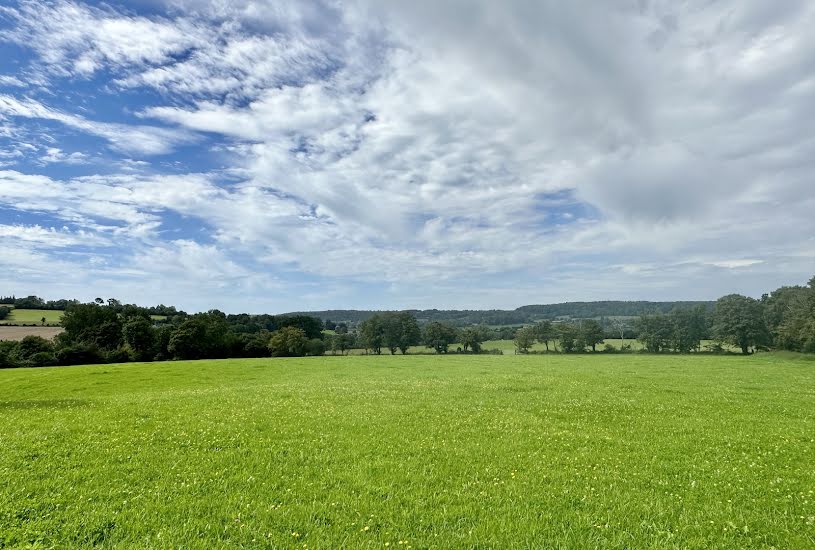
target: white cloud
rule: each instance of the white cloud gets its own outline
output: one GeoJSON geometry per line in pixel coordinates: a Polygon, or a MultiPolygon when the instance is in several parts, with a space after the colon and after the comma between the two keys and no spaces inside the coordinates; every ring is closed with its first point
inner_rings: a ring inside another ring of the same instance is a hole
{"type": "Polygon", "coordinates": [[[209,261],[224,262],[223,278],[251,281],[268,272],[318,278],[330,289],[356,283],[389,285],[388,300],[405,302],[410,295],[425,296],[419,305],[461,305],[472,298],[462,288],[482,288],[490,306],[576,297],[707,297],[743,276],[748,292],[799,279],[812,268],[815,197],[810,189],[815,146],[808,123],[814,116],[812,58],[815,9],[805,1],[778,5],[747,1],[735,7],[706,2],[613,2],[602,6],[515,1],[429,2],[212,2],[181,0],[165,5],[163,18],[65,2],[42,5],[27,1],[14,13],[37,15],[1,36],[33,47],[45,71],[77,78],[108,78],[112,91],[158,91],[137,114],[178,128],[98,123],[27,98],[0,95],[0,116],[52,120],[108,140],[117,149],[142,154],[166,153],[198,132],[212,134],[225,165],[219,173],[185,173],[183,168],[118,161],[122,173],[58,179],[11,174],[0,180],[0,199],[20,209],[45,211],[98,232],[156,247],[155,259],[186,258],[168,278],[209,261]],[[201,244],[186,235],[170,220],[178,217],[202,231],[201,244]],[[156,43],[146,43],[141,31],[153,33],[156,43]]]}
{"type": "Polygon", "coordinates": [[[6,116],[48,120],[55,121],[82,132],[100,137],[108,141],[113,148],[124,152],[151,155],[165,154],[171,152],[176,146],[195,141],[188,132],[142,125],[132,125],[92,121],[80,116],[53,109],[31,99],[18,99],[10,95],[0,94],[0,113],[6,116]]]}

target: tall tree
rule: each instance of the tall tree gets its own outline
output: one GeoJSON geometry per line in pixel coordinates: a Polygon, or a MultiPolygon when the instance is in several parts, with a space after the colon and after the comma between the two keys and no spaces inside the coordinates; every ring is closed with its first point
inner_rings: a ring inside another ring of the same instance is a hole
{"type": "Polygon", "coordinates": [[[598,321],[591,319],[580,321],[578,338],[580,342],[581,347],[591,347],[593,352],[596,351],[596,345],[604,341],[604,330],[598,321]]]}
{"type": "Polygon", "coordinates": [[[514,342],[516,353],[525,354],[529,352],[529,350],[534,344],[536,340],[536,331],[534,326],[526,326],[517,330],[514,338],[514,342]]]}
{"type": "Polygon", "coordinates": [[[384,344],[385,338],[385,328],[381,315],[377,314],[360,323],[359,328],[359,340],[362,345],[373,353],[377,355],[381,354],[381,350],[384,344]]]}
{"type": "Polygon", "coordinates": [[[548,320],[543,320],[534,325],[534,333],[537,341],[545,345],[546,350],[549,351],[549,341],[557,339],[557,332],[552,322],[548,320]]]}
{"type": "Polygon", "coordinates": [[[424,328],[423,335],[423,339],[426,346],[434,349],[438,354],[447,353],[449,346],[455,342],[458,336],[457,330],[453,327],[444,323],[436,321],[427,324],[424,328]]]}
{"type": "Polygon", "coordinates": [[[765,344],[769,342],[769,332],[765,322],[762,304],[758,301],[752,298],[732,293],[717,300],[713,315],[713,333],[718,340],[734,345],[740,348],[743,354],[748,354],[751,347],[765,344]]]}

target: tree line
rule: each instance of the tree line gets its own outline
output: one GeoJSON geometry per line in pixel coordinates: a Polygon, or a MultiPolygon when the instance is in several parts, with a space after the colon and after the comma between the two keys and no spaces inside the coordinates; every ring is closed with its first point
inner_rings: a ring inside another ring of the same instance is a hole
{"type": "MultiPolygon", "coordinates": [[[[815,353],[815,276],[804,286],[784,286],[757,299],[735,294],[722,297],[710,309],[705,303],[643,314],[633,320],[626,318],[566,320],[544,320],[518,327],[491,327],[481,324],[459,327],[440,321],[420,322],[411,311],[376,313],[355,325],[326,321],[307,315],[228,315],[216,310],[191,315],[167,306],[144,308],[110,299],[85,304],[69,300],[61,322],[64,331],[52,340],[30,335],[19,342],[0,342],[0,367],[39,366],[181,359],[312,356],[363,349],[372,354],[408,354],[412,347],[421,345],[440,354],[451,352],[482,353],[486,340],[513,339],[517,353],[529,353],[537,342],[551,352],[632,351],[630,345],[618,350],[608,345],[598,350],[606,338],[625,338],[634,333],[646,352],[699,353],[704,340],[714,340],[705,351],[722,352],[727,344],[745,354],[764,349],[779,349],[815,353]],[[155,311],[167,314],[157,320],[155,311]]],[[[27,299],[26,303],[40,304],[46,301],[27,299]]]]}

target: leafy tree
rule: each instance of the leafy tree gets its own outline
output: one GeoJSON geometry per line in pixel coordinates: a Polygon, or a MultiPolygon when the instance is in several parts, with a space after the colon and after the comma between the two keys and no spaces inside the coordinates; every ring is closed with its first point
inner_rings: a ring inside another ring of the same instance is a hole
{"type": "Polygon", "coordinates": [[[152,359],[155,355],[155,332],[151,322],[143,317],[131,317],[122,327],[122,332],[124,343],[129,353],[135,360],[142,361],[146,361],[152,359]]]}
{"type": "Polygon", "coordinates": [[[27,335],[16,345],[16,359],[20,362],[24,362],[29,360],[33,356],[40,353],[52,354],[54,350],[53,344],[49,341],[39,336],[31,335],[27,335]]]}
{"type": "Polygon", "coordinates": [[[488,331],[486,327],[482,326],[473,326],[465,328],[461,332],[461,341],[463,349],[466,353],[469,349],[474,353],[478,353],[481,351],[482,343],[487,339],[488,331]]]}
{"type": "Polygon", "coordinates": [[[603,328],[598,321],[591,319],[580,321],[578,337],[579,343],[579,347],[583,348],[587,347],[591,347],[593,352],[596,352],[596,345],[603,342],[604,338],[604,332],[603,328]]]}
{"type": "Polygon", "coordinates": [[[705,336],[707,329],[707,323],[704,307],[698,306],[692,309],[683,308],[672,311],[670,317],[673,327],[673,336],[671,342],[671,347],[675,350],[681,353],[688,353],[692,351],[698,351],[701,346],[701,341],[705,336]]]}
{"type": "Polygon", "coordinates": [[[64,341],[69,344],[81,344],[95,345],[104,350],[110,350],[118,348],[122,343],[122,335],[121,322],[117,313],[111,308],[94,304],[75,304],[68,308],[62,318],[61,323],[64,328],[64,341]]]}
{"type": "Polygon", "coordinates": [[[305,355],[312,356],[320,356],[324,355],[326,350],[326,346],[324,341],[318,338],[314,338],[308,340],[305,346],[305,355]]]}
{"type": "Polygon", "coordinates": [[[423,342],[429,348],[433,348],[438,354],[447,353],[449,346],[457,340],[458,335],[457,330],[453,327],[444,323],[436,321],[428,323],[424,328],[423,335],[423,342]]]}
{"type": "Polygon", "coordinates": [[[229,326],[223,313],[217,310],[212,310],[206,313],[199,313],[188,318],[179,325],[173,332],[168,342],[167,349],[170,356],[177,359],[188,359],[219,358],[229,356],[233,343],[230,338],[229,326]]]}
{"type": "Polygon", "coordinates": [[[769,340],[769,333],[764,318],[764,311],[760,302],[752,298],[732,293],[717,300],[713,316],[713,332],[716,338],[720,341],[732,344],[740,348],[743,354],[749,354],[751,346],[767,344],[769,340]]]}
{"type": "Polygon", "coordinates": [[[403,355],[407,353],[410,347],[421,343],[421,332],[415,317],[408,312],[393,313],[386,314],[385,321],[385,338],[387,345],[391,350],[392,355],[394,353],[393,344],[400,350],[403,355]],[[395,340],[391,340],[392,336],[395,336],[395,340]]]}
{"type": "Polygon", "coordinates": [[[653,353],[658,353],[670,349],[671,343],[674,336],[674,328],[670,317],[661,313],[656,314],[643,315],[636,321],[635,325],[638,331],[639,335],[638,339],[642,342],[646,350],[653,353]]]}
{"type": "Polygon", "coordinates": [[[292,326],[286,326],[272,333],[270,339],[268,346],[273,357],[299,357],[305,355],[306,351],[306,347],[309,341],[304,330],[298,327],[292,326]]]}
{"type": "Polygon", "coordinates": [[[381,316],[377,314],[359,324],[359,340],[362,345],[366,349],[377,355],[381,354],[381,350],[385,343],[385,325],[381,316]]]}
{"type": "Polygon", "coordinates": [[[527,326],[519,329],[515,332],[514,342],[516,350],[516,353],[526,354],[536,341],[536,330],[534,326],[527,326]]]}
{"type": "Polygon", "coordinates": [[[238,337],[242,348],[242,357],[269,357],[271,353],[268,346],[271,334],[267,331],[262,331],[262,332],[251,334],[242,334],[238,337]]]}
{"type": "Polygon", "coordinates": [[[277,322],[278,328],[289,327],[296,327],[302,329],[308,339],[318,338],[322,338],[322,332],[323,328],[321,319],[306,315],[289,315],[277,318],[277,322]]]}
{"type": "Polygon", "coordinates": [[[548,320],[544,320],[534,325],[534,334],[537,341],[545,345],[546,350],[549,351],[549,341],[557,339],[557,332],[552,322],[548,320]]]}
{"type": "Polygon", "coordinates": [[[570,353],[584,350],[581,346],[579,328],[573,323],[567,322],[557,324],[558,339],[562,351],[566,353],[570,353]]]}
{"type": "Polygon", "coordinates": [[[0,306],[0,320],[4,320],[7,319],[11,312],[11,308],[4,306],[0,306]]]}

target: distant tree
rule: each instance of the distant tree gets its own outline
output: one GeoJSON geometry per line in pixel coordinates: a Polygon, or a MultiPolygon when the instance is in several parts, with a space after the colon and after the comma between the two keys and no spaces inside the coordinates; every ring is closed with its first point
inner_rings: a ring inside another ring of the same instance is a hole
{"type": "Polygon", "coordinates": [[[390,323],[394,324],[397,328],[398,336],[397,342],[397,347],[403,355],[407,353],[410,347],[421,343],[421,332],[417,322],[414,316],[408,312],[400,312],[394,314],[390,323]]]}
{"type": "Polygon", "coordinates": [[[305,347],[305,355],[312,356],[320,356],[324,355],[326,350],[326,346],[324,341],[318,338],[314,338],[307,341],[305,347]]]}
{"type": "Polygon", "coordinates": [[[479,353],[481,350],[483,342],[487,339],[488,335],[487,327],[478,325],[465,328],[461,332],[461,341],[463,349],[466,353],[469,350],[475,353],[479,353]]]}
{"type": "Polygon", "coordinates": [[[699,306],[692,309],[685,308],[681,308],[673,310],[670,315],[671,322],[673,326],[673,333],[671,341],[671,347],[675,350],[681,353],[688,353],[692,351],[698,351],[701,346],[701,341],[704,337],[707,331],[707,321],[704,307],[699,306]]]}
{"type": "Polygon", "coordinates": [[[638,338],[643,344],[646,350],[653,353],[657,353],[669,350],[674,334],[674,329],[673,324],[669,316],[661,313],[655,314],[643,315],[636,321],[635,325],[639,334],[638,338]]]}
{"type": "Polygon", "coordinates": [[[94,345],[104,350],[116,349],[122,345],[121,321],[116,311],[108,307],[94,304],[77,304],[69,306],[63,315],[61,323],[65,330],[64,337],[67,345],[78,344],[94,345]]]}
{"type": "Polygon", "coordinates": [[[324,328],[327,330],[335,330],[337,326],[337,324],[329,319],[327,319],[324,323],[324,328]]]}
{"type": "Polygon", "coordinates": [[[447,353],[449,346],[457,340],[458,334],[456,328],[441,322],[434,321],[429,323],[424,327],[423,336],[423,341],[426,346],[433,349],[438,353],[447,353]]]}
{"type": "Polygon", "coordinates": [[[46,322],[46,317],[42,317],[41,320],[41,325],[44,326],[45,326],[46,322]]]}
{"type": "Polygon", "coordinates": [[[337,334],[347,334],[348,332],[348,325],[345,323],[340,323],[336,325],[335,329],[334,329],[337,334]]]}
{"type": "Polygon", "coordinates": [[[8,307],[4,306],[0,306],[0,320],[5,320],[10,314],[12,310],[8,307]]]}
{"type": "Polygon", "coordinates": [[[210,310],[209,312],[196,314],[183,321],[173,332],[168,343],[167,350],[171,357],[178,359],[196,359],[229,357],[234,347],[234,341],[229,336],[233,336],[229,329],[225,314],[217,310],[210,310]]]}
{"type": "Polygon", "coordinates": [[[557,323],[556,327],[561,350],[566,353],[570,353],[578,351],[583,351],[581,345],[579,329],[574,323],[568,322],[557,323]]]}
{"type": "Polygon", "coordinates": [[[578,333],[579,347],[591,347],[593,352],[596,352],[596,345],[604,341],[604,330],[598,321],[592,319],[588,319],[580,322],[578,333]]]}
{"type": "Polygon", "coordinates": [[[381,354],[381,350],[385,343],[385,326],[382,317],[377,314],[360,323],[358,331],[360,344],[366,349],[377,355],[381,354]]]}
{"type": "Polygon", "coordinates": [[[99,305],[103,305],[105,303],[103,299],[100,297],[96,297],[98,298],[95,298],[94,302],[99,305]]]}
{"type": "Polygon", "coordinates": [[[131,317],[122,327],[122,332],[124,343],[128,352],[133,359],[139,361],[147,361],[152,359],[156,355],[155,350],[155,332],[151,322],[143,317],[131,317]]]}
{"type": "Polygon", "coordinates": [[[309,341],[304,330],[294,326],[286,326],[272,333],[270,339],[268,346],[273,357],[297,357],[305,355],[307,345],[309,341]]]}
{"type": "Polygon", "coordinates": [[[546,350],[549,351],[549,341],[557,339],[557,332],[552,322],[548,320],[538,322],[534,326],[534,334],[537,341],[545,345],[546,350]]]}
{"type": "Polygon", "coordinates": [[[529,350],[534,344],[536,340],[536,330],[534,326],[527,326],[519,329],[515,332],[514,342],[516,353],[525,354],[529,352],[529,350]]]}
{"type": "Polygon", "coordinates": [[[238,338],[242,348],[241,355],[244,357],[256,358],[261,357],[269,357],[271,353],[268,346],[271,335],[267,330],[262,332],[250,334],[241,334],[238,338]]]}
{"type": "Polygon", "coordinates": [[[287,315],[277,318],[277,328],[290,327],[296,327],[302,329],[308,339],[318,338],[322,338],[323,325],[321,319],[306,315],[287,315]]]}
{"type": "Polygon", "coordinates": [[[752,298],[732,293],[717,300],[713,316],[713,323],[712,327],[714,335],[719,341],[732,344],[740,348],[743,354],[749,354],[751,347],[768,343],[769,339],[769,332],[764,317],[764,311],[760,302],[752,298]]]}

